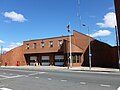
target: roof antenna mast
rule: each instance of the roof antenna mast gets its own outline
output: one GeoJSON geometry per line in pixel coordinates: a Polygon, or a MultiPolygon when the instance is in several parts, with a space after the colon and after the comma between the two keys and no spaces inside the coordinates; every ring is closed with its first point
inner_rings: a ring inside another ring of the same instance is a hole
{"type": "Polygon", "coordinates": [[[77,12],[77,16],[79,20],[78,28],[79,26],[81,28],[82,23],[81,22],[80,9],[80,0],[77,0],[78,11],[77,12]]]}

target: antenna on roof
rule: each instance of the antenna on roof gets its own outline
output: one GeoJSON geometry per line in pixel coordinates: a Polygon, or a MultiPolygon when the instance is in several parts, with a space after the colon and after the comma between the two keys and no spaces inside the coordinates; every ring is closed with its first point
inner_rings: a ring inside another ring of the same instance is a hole
{"type": "Polygon", "coordinates": [[[79,20],[78,28],[79,26],[81,28],[82,23],[81,22],[80,9],[80,0],[77,0],[77,5],[78,11],[77,12],[77,16],[79,20]]]}

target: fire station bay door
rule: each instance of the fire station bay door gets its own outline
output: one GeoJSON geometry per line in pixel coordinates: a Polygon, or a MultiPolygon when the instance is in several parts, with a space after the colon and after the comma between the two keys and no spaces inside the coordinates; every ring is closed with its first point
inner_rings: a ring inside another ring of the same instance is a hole
{"type": "Polygon", "coordinates": [[[37,56],[30,56],[30,64],[31,66],[35,66],[35,65],[37,61],[37,56]]]}
{"type": "Polygon", "coordinates": [[[55,66],[63,66],[64,64],[64,55],[55,55],[55,66]]]}
{"type": "Polygon", "coordinates": [[[50,64],[50,57],[48,56],[42,56],[42,66],[49,66],[50,64]]]}

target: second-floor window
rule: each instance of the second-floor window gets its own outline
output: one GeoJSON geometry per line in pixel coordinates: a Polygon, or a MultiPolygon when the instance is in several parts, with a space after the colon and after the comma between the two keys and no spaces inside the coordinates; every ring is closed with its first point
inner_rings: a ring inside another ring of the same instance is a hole
{"type": "Polygon", "coordinates": [[[42,46],[43,49],[44,47],[44,42],[41,42],[42,46]]]}
{"type": "Polygon", "coordinates": [[[28,44],[26,46],[28,50],[30,47],[30,45],[28,44]]]}
{"type": "Polygon", "coordinates": [[[62,44],[62,40],[59,40],[59,45],[61,48],[62,44]]]}
{"type": "Polygon", "coordinates": [[[50,47],[53,47],[53,41],[50,41],[50,47]]]}
{"type": "Polygon", "coordinates": [[[34,48],[36,48],[36,43],[34,43],[34,48]]]}

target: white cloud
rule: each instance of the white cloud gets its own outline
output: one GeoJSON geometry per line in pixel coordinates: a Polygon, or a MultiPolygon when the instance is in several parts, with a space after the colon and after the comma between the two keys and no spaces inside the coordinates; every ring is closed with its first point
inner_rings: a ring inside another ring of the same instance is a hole
{"type": "Polygon", "coordinates": [[[100,30],[94,33],[95,34],[90,34],[91,37],[95,37],[102,36],[107,36],[111,35],[111,32],[108,30],[100,30]]]}
{"type": "Polygon", "coordinates": [[[19,14],[13,11],[9,12],[5,12],[4,15],[4,16],[12,20],[13,21],[22,22],[26,21],[25,17],[21,14],[19,14]]]}
{"type": "Polygon", "coordinates": [[[9,44],[11,45],[7,46],[9,47],[3,48],[3,52],[5,52],[9,51],[14,48],[22,45],[23,44],[19,42],[15,43],[13,42],[9,44]]]}
{"type": "Polygon", "coordinates": [[[110,12],[106,14],[103,19],[104,22],[102,23],[96,23],[96,25],[100,26],[102,28],[113,28],[117,25],[116,22],[116,14],[114,12],[110,12]]]}
{"type": "Polygon", "coordinates": [[[0,43],[4,43],[4,41],[0,40],[0,43]]]}
{"type": "Polygon", "coordinates": [[[6,52],[11,50],[11,48],[3,48],[3,52],[6,52]]]}

